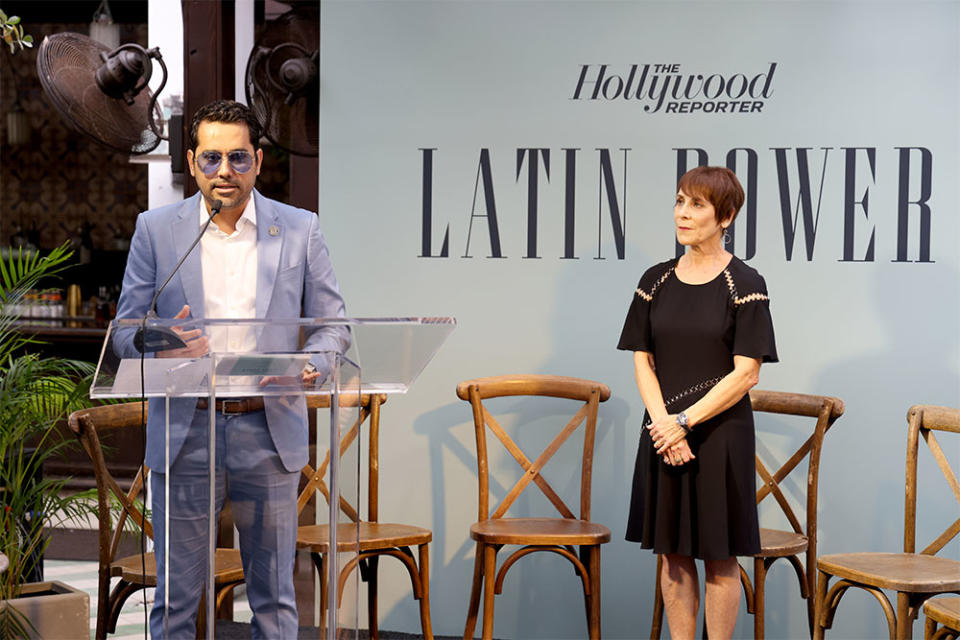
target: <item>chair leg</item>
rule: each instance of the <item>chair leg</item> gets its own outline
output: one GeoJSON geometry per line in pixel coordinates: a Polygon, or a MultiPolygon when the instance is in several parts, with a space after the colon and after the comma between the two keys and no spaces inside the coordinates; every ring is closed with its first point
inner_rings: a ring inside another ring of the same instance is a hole
{"type": "Polygon", "coordinates": [[[206,613],[205,592],[200,599],[199,608],[196,620],[196,634],[195,636],[196,640],[203,640],[206,636],[206,632],[207,618],[206,613]]]}
{"type": "Polygon", "coordinates": [[[824,640],[825,622],[827,611],[827,604],[826,599],[829,576],[824,572],[818,570],[818,577],[814,602],[814,615],[813,640],[824,640]]]}
{"type": "MultiPolygon", "coordinates": [[[[584,599],[584,610],[588,633],[591,628],[591,619],[592,603],[591,596],[592,592],[590,579],[591,577],[590,564],[591,560],[589,551],[590,547],[583,545],[578,548],[578,555],[581,562],[586,569],[582,584],[584,599]]],[[[575,569],[575,574],[580,578],[580,571],[575,569]]]]}
{"type": "Polygon", "coordinates": [[[375,555],[367,558],[367,585],[368,595],[367,599],[368,617],[368,628],[370,640],[379,640],[378,619],[377,601],[378,593],[378,564],[379,558],[375,555]]]}
{"type": "Polygon", "coordinates": [[[493,634],[494,612],[495,585],[496,567],[496,559],[497,547],[487,544],[484,549],[484,596],[482,630],[482,640],[492,640],[493,634]]]}
{"type": "Polygon", "coordinates": [[[478,542],[476,547],[475,558],[475,563],[471,591],[471,595],[468,607],[468,614],[464,632],[463,640],[472,640],[478,615],[481,589],[481,582],[483,577],[484,545],[478,542]]]}
{"type": "Polygon", "coordinates": [[[659,640],[661,635],[664,612],[664,605],[660,579],[662,568],[662,558],[658,553],[657,558],[657,565],[655,575],[655,596],[650,637],[651,640],[659,640]]]}
{"type": "Polygon", "coordinates": [[[429,599],[429,549],[428,544],[423,544],[419,546],[419,577],[421,584],[422,596],[420,600],[420,612],[422,632],[425,640],[433,640],[432,626],[429,599]]]}
{"type": "MultiPolygon", "coordinates": [[[[803,572],[803,581],[807,588],[808,629],[812,639],[815,626],[815,597],[816,585],[815,580],[810,572],[805,570],[803,572]]],[[[811,561],[816,562],[815,559],[811,561]]]]}
{"type": "Polygon", "coordinates": [[[764,636],[765,590],[765,582],[767,567],[764,557],[754,557],[754,636],[755,640],[762,640],[764,636]]]}
{"type": "Polygon", "coordinates": [[[327,592],[327,577],[326,573],[327,569],[327,559],[326,554],[313,553],[311,554],[319,576],[320,596],[319,637],[326,637],[326,632],[327,592]]]}
{"type": "Polygon", "coordinates": [[[144,587],[142,585],[132,584],[121,579],[115,587],[108,600],[109,611],[106,621],[106,632],[104,636],[105,638],[107,633],[115,633],[119,617],[123,606],[128,598],[144,587]]]}
{"type": "Polygon", "coordinates": [[[898,592],[897,599],[896,636],[898,640],[912,640],[912,634],[913,618],[911,618],[909,608],[910,601],[908,593],[898,592]]]}
{"type": "Polygon", "coordinates": [[[109,588],[110,578],[109,573],[105,568],[101,568],[98,577],[98,592],[97,615],[97,622],[95,636],[95,640],[105,640],[107,635],[106,627],[109,619],[109,611],[110,597],[109,588]]]}
{"type": "Polygon", "coordinates": [[[599,545],[590,546],[589,576],[591,588],[591,594],[589,600],[590,611],[589,612],[589,622],[588,626],[589,636],[591,640],[600,640],[601,636],[601,554],[599,545]]]}

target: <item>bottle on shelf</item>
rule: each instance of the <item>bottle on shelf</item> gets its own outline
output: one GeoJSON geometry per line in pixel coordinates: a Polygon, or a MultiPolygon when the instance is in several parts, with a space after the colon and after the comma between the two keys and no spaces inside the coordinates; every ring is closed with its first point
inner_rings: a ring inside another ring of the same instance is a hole
{"type": "Polygon", "coordinates": [[[65,312],[68,317],[67,326],[75,328],[80,326],[80,322],[76,320],[76,317],[81,315],[81,307],[82,303],[80,286],[76,284],[70,284],[67,290],[65,312]]]}
{"type": "Polygon", "coordinates": [[[110,318],[110,302],[108,298],[107,287],[105,286],[100,286],[98,292],[97,303],[95,309],[95,325],[99,328],[104,328],[108,325],[110,318]]]}

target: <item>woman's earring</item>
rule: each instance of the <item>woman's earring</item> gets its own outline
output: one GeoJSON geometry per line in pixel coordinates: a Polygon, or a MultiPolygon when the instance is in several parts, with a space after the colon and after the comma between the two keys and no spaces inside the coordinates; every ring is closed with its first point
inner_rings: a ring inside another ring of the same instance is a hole
{"type": "Polygon", "coordinates": [[[728,229],[724,227],[722,239],[724,245],[725,245],[729,244],[732,240],[728,232],[728,229]]]}

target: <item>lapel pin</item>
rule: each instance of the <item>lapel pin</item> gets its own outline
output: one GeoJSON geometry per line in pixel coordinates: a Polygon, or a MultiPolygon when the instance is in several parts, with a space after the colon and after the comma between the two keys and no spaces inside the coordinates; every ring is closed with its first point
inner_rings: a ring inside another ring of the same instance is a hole
{"type": "Polygon", "coordinates": [[[280,231],[278,227],[276,226],[270,226],[268,230],[269,235],[271,236],[275,236],[279,235],[280,231]]]}

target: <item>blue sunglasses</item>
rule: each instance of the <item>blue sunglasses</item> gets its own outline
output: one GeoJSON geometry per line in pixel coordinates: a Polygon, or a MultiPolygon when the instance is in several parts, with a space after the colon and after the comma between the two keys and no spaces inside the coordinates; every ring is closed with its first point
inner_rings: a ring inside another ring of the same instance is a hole
{"type": "MultiPolygon", "coordinates": [[[[216,151],[206,151],[199,154],[196,159],[196,164],[201,171],[207,178],[211,178],[217,174],[222,164],[223,158],[223,154],[216,151]]],[[[237,174],[246,174],[253,166],[254,162],[254,158],[249,152],[242,150],[232,151],[226,154],[229,165],[237,174]]]]}

